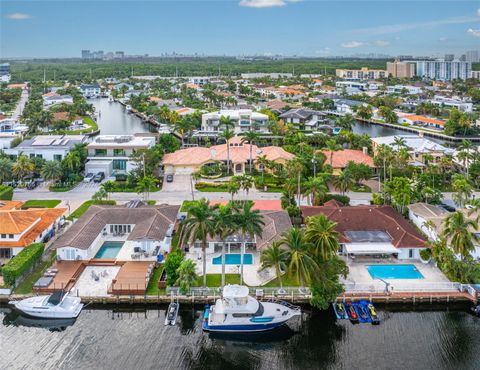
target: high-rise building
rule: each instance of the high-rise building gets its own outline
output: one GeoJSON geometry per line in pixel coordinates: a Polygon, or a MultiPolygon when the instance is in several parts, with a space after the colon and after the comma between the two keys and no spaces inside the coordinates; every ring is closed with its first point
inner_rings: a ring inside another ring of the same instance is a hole
{"type": "Polygon", "coordinates": [[[455,57],[454,54],[445,54],[444,60],[447,61],[453,61],[455,57]]]}
{"type": "Polygon", "coordinates": [[[456,79],[464,80],[469,78],[471,69],[471,62],[437,60],[434,61],[421,60],[415,61],[416,65],[416,75],[420,77],[435,80],[450,81],[456,79]]]}
{"type": "Polygon", "coordinates": [[[479,56],[479,51],[477,50],[469,50],[471,51],[467,51],[465,55],[466,57],[466,61],[469,62],[475,63],[480,61],[479,56]]]}
{"type": "Polygon", "coordinates": [[[81,54],[82,59],[90,59],[92,57],[91,54],[90,50],[83,50],[82,49],[81,54]]]}
{"type": "Polygon", "coordinates": [[[388,75],[397,78],[413,78],[416,74],[416,66],[415,62],[409,61],[402,61],[396,60],[393,62],[387,62],[387,71],[388,75]]]}
{"type": "Polygon", "coordinates": [[[124,51],[116,51],[115,54],[115,58],[123,59],[125,55],[124,51]]]}

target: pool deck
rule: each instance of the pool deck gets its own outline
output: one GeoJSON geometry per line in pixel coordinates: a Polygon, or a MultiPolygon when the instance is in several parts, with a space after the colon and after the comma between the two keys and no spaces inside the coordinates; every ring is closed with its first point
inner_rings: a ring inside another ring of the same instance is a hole
{"type": "Polygon", "coordinates": [[[50,293],[56,290],[70,290],[75,284],[82,273],[86,266],[83,261],[58,261],[53,264],[51,268],[57,269],[58,271],[50,284],[46,287],[38,288],[34,288],[33,291],[39,293],[50,293]]]}
{"type": "Polygon", "coordinates": [[[120,295],[127,294],[140,295],[145,294],[149,279],[149,269],[152,269],[154,263],[147,261],[141,262],[125,262],[122,266],[113,280],[111,285],[108,290],[108,294],[120,295]]]}

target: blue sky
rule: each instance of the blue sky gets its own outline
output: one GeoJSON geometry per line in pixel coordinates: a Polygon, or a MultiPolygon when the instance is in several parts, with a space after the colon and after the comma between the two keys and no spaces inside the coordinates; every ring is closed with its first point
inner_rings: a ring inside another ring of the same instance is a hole
{"type": "Polygon", "coordinates": [[[81,49],[113,51],[122,49],[128,54],[194,53],[214,55],[276,54],[314,56],[347,55],[358,53],[370,53],[427,55],[460,54],[467,50],[480,49],[480,1],[438,0],[434,1],[384,0],[371,1],[273,0],[201,0],[151,1],[100,0],[46,1],[24,0],[8,1],[0,0],[0,57],[79,57],[81,49]]]}

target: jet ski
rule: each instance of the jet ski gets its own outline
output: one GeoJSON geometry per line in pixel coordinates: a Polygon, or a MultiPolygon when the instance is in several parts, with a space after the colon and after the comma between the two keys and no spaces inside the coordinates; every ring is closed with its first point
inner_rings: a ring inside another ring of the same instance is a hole
{"type": "Polygon", "coordinates": [[[165,319],[165,326],[171,325],[171,326],[175,325],[178,313],[179,307],[179,303],[175,302],[171,302],[168,307],[165,319]]]}
{"type": "Polygon", "coordinates": [[[372,324],[375,325],[379,324],[380,322],[380,320],[374,306],[371,302],[368,302],[367,305],[368,312],[370,315],[372,324]]]}
{"type": "Polygon", "coordinates": [[[332,306],[337,319],[348,319],[348,315],[343,304],[344,303],[338,302],[334,303],[332,303],[332,306]]]}
{"type": "Polygon", "coordinates": [[[367,307],[363,302],[355,302],[353,305],[355,309],[357,312],[359,321],[362,323],[370,323],[371,321],[370,315],[369,315],[367,307]]]}
{"type": "Polygon", "coordinates": [[[472,313],[478,317],[480,317],[480,304],[474,307],[470,307],[472,308],[470,309],[472,313]]]}
{"type": "Polygon", "coordinates": [[[359,321],[359,319],[357,313],[355,309],[351,303],[345,303],[345,307],[348,317],[352,323],[358,323],[359,321]]]}

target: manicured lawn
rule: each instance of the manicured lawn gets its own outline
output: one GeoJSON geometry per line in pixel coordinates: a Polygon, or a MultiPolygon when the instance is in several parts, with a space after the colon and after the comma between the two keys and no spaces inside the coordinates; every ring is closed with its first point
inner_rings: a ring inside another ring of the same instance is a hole
{"type": "MultiPolygon", "coordinates": [[[[297,282],[295,277],[293,276],[289,276],[288,274],[284,274],[283,276],[282,274],[282,283],[284,287],[293,287],[300,286],[297,282]]],[[[265,285],[263,286],[267,287],[279,287],[278,278],[277,280],[276,278],[265,285]]]]}
{"type": "Polygon", "coordinates": [[[36,282],[43,274],[53,263],[56,255],[55,251],[52,251],[47,261],[43,261],[39,263],[32,273],[17,287],[14,292],[18,294],[28,294],[32,292],[33,286],[36,282]]]}
{"type": "Polygon", "coordinates": [[[62,201],[58,200],[28,200],[22,205],[22,209],[33,208],[55,208],[62,201]]]}
{"type": "Polygon", "coordinates": [[[198,201],[192,200],[184,200],[180,209],[180,212],[186,212],[189,207],[194,205],[198,204],[198,201]]]}
{"type": "Polygon", "coordinates": [[[146,295],[165,295],[167,290],[163,289],[159,289],[158,286],[158,282],[164,269],[164,264],[160,264],[159,266],[155,268],[149,282],[148,287],[147,285],[146,295]]]}
{"type": "Polygon", "coordinates": [[[105,204],[114,205],[117,203],[116,202],[112,200],[108,201],[98,201],[90,200],[85,202],[81,205],[73,212],[67,218],[68,220],[72,220],[75,218],[79,218],[89,209],[91,205],[96,204],[105,204]]]}
{"type": "Polygon", "coordinates": [[[352,191],[356,192],[360,192],[371,193],[372,191],[370,187],[366,185],[362,184],[363,185],[354,185],[354,188],[353,186],[352,191]]]}
{"type": "Polygon", "coordinates": [[[152,206],[156,204],[156,200],[148,200],[146,203],[150,206],[152,206]]]}
{"type": "Polygon", "coordinates": [[[196,191],[197,190],[200,192],[227,192],[228,189],[227,186],[203,186],[199,188],[196,187],[196,191]]]}
{"type": "MultiPolygon", "coordinates": [[[[207,274],[207,287],[220,287],[221,285],[221,274],[207,274]]],[[[225,274],[225,280],[226,284],[240,284],[240,275],[238,274],[225,274]]],[[[203,284],[203,275],[202,275],[198,277],[197,282],[197,286],[202,288],[203,284]]]]}

